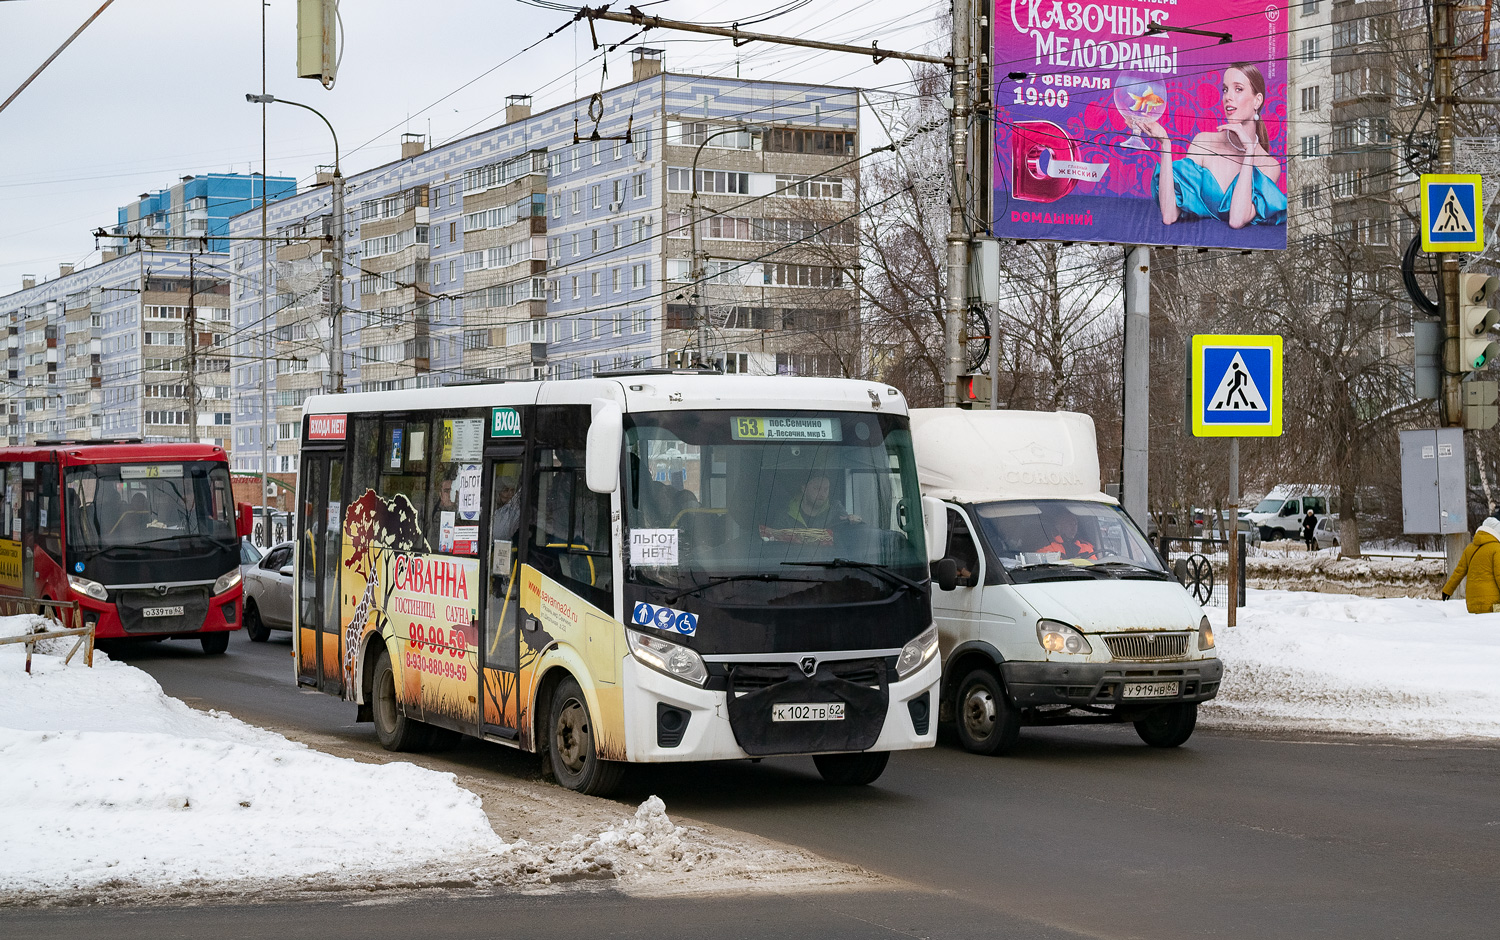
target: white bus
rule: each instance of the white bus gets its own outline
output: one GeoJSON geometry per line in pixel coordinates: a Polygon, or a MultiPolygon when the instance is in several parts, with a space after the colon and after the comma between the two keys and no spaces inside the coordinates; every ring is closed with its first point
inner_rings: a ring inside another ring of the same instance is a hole
{"type": "Polygon", "coordinates": [[[584,380],[494,384],[311,397],[305,406],[299,486],[295,654],[299,682],[354,701],[389,750],[419,750],[466,734],[541,754],[560,784],[586,793],[604,794],[618,783],[625,763],[810,755],[830,783],[865,784],[880,776],[890,751],[933,745],[939,669],[929,598],[929,544],[943,545],[939,532],[927,533],[923,511],[904,399],[894,387],[853,380],[661,373],[620,374],[584,380]]]}

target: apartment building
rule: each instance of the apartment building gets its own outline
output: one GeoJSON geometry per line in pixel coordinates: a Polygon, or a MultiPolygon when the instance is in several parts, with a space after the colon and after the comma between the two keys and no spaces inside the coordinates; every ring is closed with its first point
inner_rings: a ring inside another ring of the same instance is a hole
{"type": "Polygon", "coordinates": [[[296,193],[296,180],[292,177],[274,176],[263,179],[261,174],[213,173],[196,176],[183,176],[178,183],[168,188],[141,194],[137,200],[119,208],[117,225],[112,229],[114,235],[138,237],[114,239],[109,246],[121,254],[143,249],[226,253],[229,247],[226,238],[229,218],[259,206],[263,195],[271,202],[296,193]]]}
{"type": "MultiPolygon", "coordinates": [[[[828,344],[847,341],[855,326],[858,98],[854,89],[664,72],[659,50],[635,49],[632,82],[535,114],[526,96],[508,98],[503,125],[436,147],[408,134],[400,160],[348,176],[345,197],[342,323],[344,384],[348,390],[377,390],[490,380],[582,377],[614,369],[712,362],[731,372],[829,374],[839,368],[828,344]],[[696,187],[700,237],[695,261],[691,222],[696,187]]],[[[232,374],[235,468],[256,471],[263,439],[275,471],[295,471],[301,404],[316,390],[332,387],[331,346],[331,186],[320,184],[270,207],[270,282],[261,296],[259,243],[234,238],[260,235],[259,212],[238,215],[230,224],[236,366],[232,374]],[[275,331],[257,330],[264,304],[275,331]]]]}
{"type": "Polygon", "coordinates": [[[1332,37],[1332,17],[1334,0],[1293,0],[1288,9],[1290,28],[1288,40],[1288,200],[1292,210],[1289,214],[1292,231],[1289,237],[1296,239],[1311,230],[1327,231],[1328,211],[1331,199],[1328,189],[1328,155],[1330,151],[1330,111],[1334,99],[1331,64],[1335,61],[1332,37]]]}

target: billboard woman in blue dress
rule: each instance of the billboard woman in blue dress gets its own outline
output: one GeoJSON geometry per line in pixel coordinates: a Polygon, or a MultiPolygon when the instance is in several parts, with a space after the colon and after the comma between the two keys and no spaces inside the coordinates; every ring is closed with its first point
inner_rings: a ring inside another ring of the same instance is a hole
{"type": "Polygon", "coordinates": [[[1142,125],[1142,131],[1159,141],[1160,161],[1153,178],[1153,191],[1159,202],[1163,223],[1170,225],[1181,219],[1213,218],[1237,229],[1250,225],[1285,225],[1288,201],[1276,184],[1281,172],[1280,162],[1268,152],[1269,136],[1259,112],[1265,100],[1266,87],[1262,72],[1251,63],[1237,63],[1224,70],[1221,92],[1224,121],[1213,130],[1200,132],[1192,139],[1183,158],[1174,160],[1172,140],[1157,120],[1142,125]]]}

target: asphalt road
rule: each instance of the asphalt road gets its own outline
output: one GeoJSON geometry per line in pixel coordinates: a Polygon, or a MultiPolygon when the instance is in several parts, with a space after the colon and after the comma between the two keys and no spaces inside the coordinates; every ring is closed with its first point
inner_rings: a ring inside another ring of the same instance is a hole
{"type": "MultiPolygon", "coordinates": [[[[807,759],[634,769],[621,800],[628,804],[658,793],[673,813],[778,839],[903,880],[911,891],[793,898],[644,901],[605,891],[567,898],[407,898],[386,907],[344,904],[6,913],[0,916],[0,934],[58,936],[103,930],[113,937],[308,934],[326,938],[411,936],[418,929],[440,936],[582,936],[597,932],[604,936],[853,937],[898,935],[932,937],[1353,938],[1494,936],[1500,905],[1500,746],[1236,736],[1201,732],[1175,752],[1145,748],[1127,728],[1028,729],[1017,753],[1007,758],[977,758],[952,746],[895,755],[885,775],[872,787],[852,790],[824,786],[807,759]]],[[[293,687],[289,638],[278,633],[264,646],[235,635],[228,656],[212,660],[186,642],[134,645],[112,653],[155,674],[167,692],[200,707],[220,708],[253,723],[302,729],[377,748],[370,725],[354,725],[352,705],[293,687]]],[[[447,756],[460,765],[501,775],[533,773],[534,760],[476,741],[447,756]]]]}

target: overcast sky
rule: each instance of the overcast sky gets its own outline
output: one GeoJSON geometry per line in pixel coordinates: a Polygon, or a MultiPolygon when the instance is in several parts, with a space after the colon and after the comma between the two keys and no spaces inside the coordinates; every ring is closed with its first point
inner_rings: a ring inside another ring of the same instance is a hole
{"type": "MultiPolygon", "coordinates": [[[[99,260],[90,231],[115,223],[117,207],[190,174],[261,170],[261,109],[243,98],[261,87],[261,13],[255,0],[117,0],[0,115],[0,296],[18,290],[23,273],[53,279],[61,262],[84,266],[99,260]]],[[[295,1],[267,2],[267,91],[321,109],[338,131],[346,175],[395,159],[402,132],[429,133],[437,143],[496,125],[509,94],[532,94],[538,111],[598,91],[603,73],[585,24],[569,25],[569,14],[509,0],[347,0],[340,6],[347,40],[335,88],[295,76],[295,1]],[[561,26],[564,31],[528,52],[521,51],[561,26]]],[[[667,0],[644,7],[656,15],[725,25],[786,7],[790,12],[749,29],[900,49],[930,46],[947,5],[910,0],[667,0]]],[[[608,58],[608,87],[630,78],[628,48],[644,43],[662,49],[671,70],[906,90],[911,68],[905,63],[757,44],[737,48],[725,39],[655,31],[631,42],[608,58]]],[[[103,0],[0,0],[0,102],[10,94],[103,0]]],[[[297,108],[269,107],[268,170],[304,179],[332,156],[328,131],[314,116],[297,108]]],[[[628,25],[600,23],[601,41],[621,41],[634,31],[628,25]]],[[[866,114],[865,145],[881,142],[866,114]]]]}

